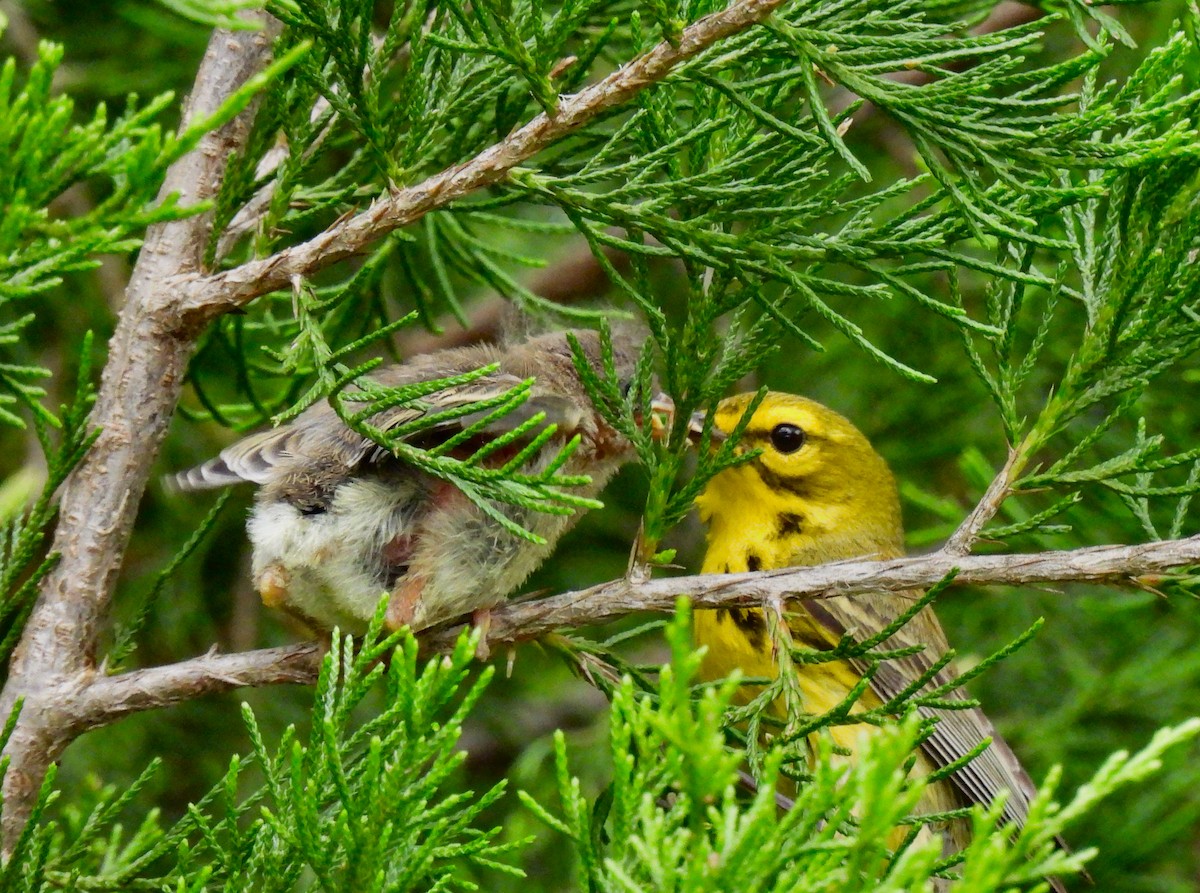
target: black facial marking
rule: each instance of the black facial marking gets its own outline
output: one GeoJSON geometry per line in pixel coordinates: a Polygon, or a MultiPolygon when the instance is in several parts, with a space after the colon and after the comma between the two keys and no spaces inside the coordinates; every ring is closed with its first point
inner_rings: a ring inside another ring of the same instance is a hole
{"type": "Polygon", "coordinates": [[[780,513],[776,518],[777,526],[776,539],[785,539],[799,535],[803,532],[803,525],[804,519],[801,515],[794,513],[780,513]]]}
{"type": "Polygon", "coordinates": [[[760,571],[762,564],[761,558],[756,554],[752,552],[748,552],[746,558],[747,569],[752,572],[760,571]]]}
{"type": "Polygon", "coordinates": [[[829,498],[829,487],[813,480],[812,476],[786,477],[778,474],[765,466],[759,458],[750,463],[752,467],[766,486],[777,492],[786,492],[804,500],[820,500],[829,498]]]}

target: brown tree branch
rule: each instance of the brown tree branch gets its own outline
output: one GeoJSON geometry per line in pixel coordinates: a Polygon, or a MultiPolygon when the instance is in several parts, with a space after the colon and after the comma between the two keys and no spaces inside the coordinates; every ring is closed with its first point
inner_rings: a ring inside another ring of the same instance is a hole
{"type": "Polygon", "coordinates": [[[975,507],[943,545],[941,553],[951,556],[968,555],[977,541],[983,528],[996,514],[1006,498],[1010,495],[1013,482],[1023,466],[1026,456],[1021,448],[1010,448],[1005,463],[996,475],[975,507]]]}
{"type": "MultiPolygon", "coordinates": [[[[1075,583],[1142,586],[1141,577],[1163,575],[1200,562],[1200,536],[1130,546],[1110,545],[1055,552],[954,557],[941,552],[883,561],[859,560],[752,573],[676,577],[637,582],[623,579],[538,600],[508,603],[491,612],[486,643],[493,650],[563,630],[604,623],[637,612],[672,613],[680,596],[686,596],[695,608],[748,608],[798,599],[818,599],[888,591],[926,590],[956,571],[953,586],[1020,586],[1075,583]]],[[[98,680],[75,700],[73,719],[87,728],[106,724],[126,715],[240,687],[316,681],[322,648],[312,642],[297,645],[232,654],[211,653],[195,659],[98,680]]],[[[423,649],[436,653],[451,650],[463,629],[462,625],[419,634],[423,649]]]]}
{"type": "Polygon", "coordinates": [[[325,648],[320,643],[309,642],[301,644],[222,655],[213,650],[202,656],[168,665],[132,671],[113,676],[100,676],[80,694],[74,710],[91,727],[105,725],[132,713],[165,707],[207,695],[222,693],[238,688],[283,684],[307,684],[315,680],[325,648]]]}
{"type": "MultiPolygon", "coordinates": [[[[52,548],[61,558],[43,585],[12,662],[0,703],[0,712],[7,717],[19,699],[23,704],[20,719],[5,751],[11,762],[4,780],[3,839],[6,854],[22,828],[46,770],[77,733],[76,719],[64,710],[94,679],[97,642],[146,481],[180,394],[192,342],[175,336],[163,315],[170,293],[165,283],[180,274],[199,271],[211,223],[209,214],[152,226],[139,256],[116,327],[90,425],[99,431],[98,440],[63,488],[59,520],[52,548]]],[[[269,59],[273,28],[260,13],[261,31],[214,32],[184,113],[184,126],[210,115],[269,59]]],[[[229,154],[243,144],[252,114],[249,110],[206,138],[168,171],[160,195],[178,194],[182,206],[205,200],[217,193],[229,154]]]]}
{"type": "Polygon", "coordinates": [[[608,111],[615,108],[717,42],[767,18],[784,0],[738,0],[722,11],[709,15],[683,30],[677,45],[664,42],[578,94],[562,98],[554,116],[542,114],[468,161],[445,170],[416,185],[395,192],[375,202],[363,213],[340,220],[316,237],[266,258],[215,274],[186,276],[162,293],[163,310],[174,317],[184,333],[194,331],[218,315],[242,306],[264,294],[290,287],[295,277],[308,277],[334,263],[363,251],[372,242],[436,209],[503,178],[519,164],[608,111]]]}
{"type": "MultiPolygon", "coordinates": [[[[775,599],[816,599],[884,591],[926,590],[957,570],[953,585],[998,585],[1021,586],[1049,583],[1078,583],[1138,585],[1136,577],[1165,574],[1200,562],[1200,534],[1189,538],[1128,546],[1110,545],[1055,552],[957,557],[940,552],[883,561],[857,560],[763,572],[654,579],[638,583],[623,579],[545,599],[509,604],[491,613],[487,643],[495,647],[540,636],[555,630],[605,622],[637,611],[671,612],[678,597],[685,594],[696,608],[757,607],[775,599]]],[[[461,627],[421,635],[422,643],[434,650],[446,649],[453,642],[461,627]]]]}

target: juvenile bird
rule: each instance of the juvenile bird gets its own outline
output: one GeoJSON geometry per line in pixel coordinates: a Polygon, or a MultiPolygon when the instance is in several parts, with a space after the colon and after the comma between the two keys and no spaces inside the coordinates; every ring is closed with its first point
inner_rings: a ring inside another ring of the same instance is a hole
{"type": "MultiPolygon", "coordinates": [[[[545,540],[539,545],[510,532],[451,483],[412,467],[345,425],[327,402],[313,406],[286,425],[244,438],[207,463],[175,476],[179,488],[190,490],[250,482],[260,485],[248,523],[254,583],[267,606],[284,608],[316,629],[364,633],[382,595],[390,592],[387,620],[393,629],[406,624],[417,630],[496,606],[542,562],[581,513],[549,514],[524,507],[496,506],[515,523],[545,540]]],[[[463,459],[541,411],[558,428],[553,438],[518,469],[528,475],[545,470],[568,440],[577,434],[582,440],[561,471],[590,476],[591,484],[571,489],[575,495],[594,497],[623,463],[635,457],[631,446],[593,407],[577,373],[566,332],[540,336],[511,347],[471,346],[427,354],[370,375],[379,386],[394,387],[462,375],[495,363],[500,369],[482,378],[376,414],[368,421],[385,432],[422,417],[503,394],[529,377],[536,380],[526,402],[450,452],[463,459]]],[[[641,338],[620,329],[614,336],[614,365],[624,387],[631,381],[641,338]]],[[[413,437],[426,448],[446,441],[487,414],[475,413],[425,428],[413,437]]],[[[591,366],[601,371],[601,341],[595,331],[573,332],[591,366]]],[[[501,465],[513,459],[527,443],[519,441],[492,452],[485,461],[501,465]]]]}
{"type": "MultiPolygon", "coordinates": [[[[896,484],[888,466],[859,431],[844,417],[807,398],[772,391],[765,396],[746,426],[737,449],[763,451],[755,459],[716,474],[696,501],[702,520],[708,524],[708,545],[702,573],[732,573],[808,565],[855,558],[886,559],[903,555],[903,531],[896,484]]],[[[957,761],[986,739],[992,741],[985,751],[945,779],[927,787],[921,808],[932,814],[978,802],[988,804],[1002,791],[1009,792],[1004,817],[1022,825],[1035,787],[1017,759],[980,709],[947,710],[921,707],[920,713],[937,719],[931,735],[922,745],[917,771],[925,774],[957,761]]],[[[796,645],[828,652],[846,633],[860,641],[884,629],[913,605],[920,592],[881,592],[874,594],[790,602],[787,626],[796,645]]],[[[701,670],[702,678],[719,679],[739,668],[745,676],[773,678],[777,675],[772,640],[760,609],[724,609],[695,612],[696,643],[707,647],[701,670]]],[[[875,708],[904,692],[947,651],[947,640],[931,607],[924,608],[880,647],[891,650],[921,644],[923,651],[881,663],[854,712],[875,708]]],[[[866,665],[854,659],[796,665],[805,712],[821,714],[842,703],[862,677],[866,665]]],[[[712,421],[717,438],[732,431],[753,402],[754,394],[742,394],[720,402],[712,421]]],[[[861,724],[831,727],[835,743],[852,751],[861,734],[878,733],[875,725],[861,724]]],[[[961,849],[969,839],[969,823],[959,820],[942,829],[948,853],[961,849]]],[[[781,719],[786,719],[786,706],[778,699],[770,709],[781,719]]],[[[925,689],[937,687],[950,679],[943,671],[925,689]]]]}

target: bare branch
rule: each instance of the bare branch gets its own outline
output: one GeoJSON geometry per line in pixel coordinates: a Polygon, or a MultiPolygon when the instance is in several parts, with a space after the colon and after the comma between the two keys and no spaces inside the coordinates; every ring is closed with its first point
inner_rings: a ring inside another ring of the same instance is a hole
{"type": "MultiPolygon", "coordinates": [[[[1129,546],[1111,545],[1056,552],[958,557],[941,552],[883,561],[859,560],[763,572],[656,579],[639,583],[621,580],[536,601],[514,603],[492,611],[487,644],[492,647],[534,638],[556,630],[606,622],[637,611],[671,612],[678,597],[685,594],[696,608],[758,607],[770,599],[816,599],[884,591],[926,590],[957,569],[954,585],[1002,585],[1019,586],[1048,583],[1096,583],[1134,585],[1139,576],[1164,574],[1200,562],[1200,534],[1189,538],[1129,546]]],[[[461,628],[424,633],[422,643],[441,651],[453,642],[461,628]]]]}
{"type": "Polygon", "coordinates": [[[241,307],[261,295],[290,286],[295,277],[307,277],[362,250],[386,234],[480,188],[497,182],[523,161],[626,101],[711,45],[768,17],[784,0],[739,0],[724,10],[705,17],[685,29],[675,47],[666,41],[582,92],[562,99],[553,117],[542,114],[471,159],[374,202],[365,212],[339,221],[317,237],[268,257],[208,276],[193,277],[175,284],[184,293],[165,288],[162,300],[186,331],[194,330],[221,313],[241,307]]]}
{"type": "MultiPolygon", "coordinates": [[[[1129,546],[1112,545],[1044,553],[954,557],[941,553],[880,561],[858,560],[751,573],[688,576],[635,582],[624,579],[539,600],[509,603],[491,612],[487,642],[490,649],[533,639],[561,630],[603,623],[636,612],[671,613],[682,594],[698,609],[759,607],[799,599],[819,599],[885,591],[924,591],[957,570],[953,585],[981,586],[1081,583],[1142,586],[1140,577],[1166,574],[1200,562],[1200,535],[1184,539],[1129,546]]],[[[321,647],[311,642],[293,646],[226,655],[212,654],[176,664],[99,679],[78,703],[75,719],[91,726],[104,724],[132,712],[164,706],[244,685],[257,686],[284,683],[312,683],[317,677],[321,647]]],[[[433,653],[452,649],[463,627],[458,626],[420,633],[422,648],[433,653]]]]}
{"type": "Polygon", "coordinates": [[[203,696],[220,693],[243,687],[311,683],[316,677],[325,648],[320,643],[310,643],[230,654],[209,653],[199,657],[169,665],[133,671],[114,676],[101,676],[85,689],[76,706],[77,715],[85,718],[87,728],[105,725],[129,714],[164,707],[203,696]]]}

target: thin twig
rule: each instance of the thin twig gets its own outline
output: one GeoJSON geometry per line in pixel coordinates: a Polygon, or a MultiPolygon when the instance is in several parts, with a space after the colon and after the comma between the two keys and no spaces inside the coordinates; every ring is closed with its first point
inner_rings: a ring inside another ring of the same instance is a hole
{"type": "Polygon", "coordinates": [[[316,237],[266,258],[213,274],[184,277],[163,290],[162,309],[165,319],[174,319],[184,334],[196,330],[218,315],[241,307],[263,294],[287,288],[295,276],[307,277],[363,250],[374,241],[432,211],[502,179],[516,166],[624,102],[717,42],[767,18],[784,0],[742,0],[685,28],[676,45],[664,42],[578,94],[562,98],[553,117],[542,114],[468,161],[442,171],[419,184],[399,190],[374,202],[365,212],[338,221],[316,237]]]}
{"type": "MultiPolygon", "coordinates": [[[[1086,583],[1140,586],[1139,576],[1166,574],[1200,562],[1200,535],[1183,539],[1128,546],[1110,545],[1055,552],[955,557],[941,552],[883,561],[859,560],[762,572],[665,578],[636,583],[623,579],[541,600],[514,603],[491,611],[488,644],[493,647],[533,638],[560,629],[606,622],[637,611],[666,613],[673,610],[677,598],[685,594],[696,608],[761,607],[767,599],[817,599],[884,591],[926,590],[957,569],[952,585],[995,585],[1024,586],[1043,583],[1086,583]]],[[[461,630],[451,629],[422,634],[422,643],[433,649],[445,649],[461,630]]]]}
{"type": "Polygon", "coordinates": [[[303,644],[229,654],[210,652],[202,656],[168,665],[132,671],[114,676],[100,676],[80,694],[76,709],[78,716],[89,718],[90,727],[107,724],[129,714],[168,706],[200,697],[240,688],[282,684],[306,684],[314,680],[325,649],[320,643],[309,642],[303,644]]]}
{"type": "Polygon", "coordinates": [[[1024,454],[1020,449],[1010,449],[1004,465],[994,478],[976,506],[949,538],[941,549],[942,553],[951,556],[969,555],[982,529],[996,514],[1004,501],[1010,494],[1014,478],[1019,472],[1019,461],[1024,454]]]}

